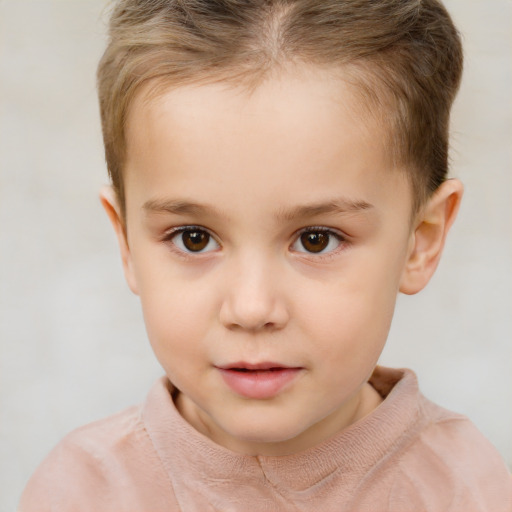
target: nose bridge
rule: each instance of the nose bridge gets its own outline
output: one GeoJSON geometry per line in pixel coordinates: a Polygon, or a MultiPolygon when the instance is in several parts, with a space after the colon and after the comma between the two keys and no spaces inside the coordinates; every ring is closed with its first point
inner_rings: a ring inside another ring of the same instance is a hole
{"type": "Polygon", "coordinates": [[[274,329],[282,328],[288,320],[287,304],[282,290],[279,285],[279,276],[280,272],[278,259],[262,252],[247,248],[234,256],[226,276],[226,291],[221,309],[221,320],[226,327],[249,330],[274,329]]]}

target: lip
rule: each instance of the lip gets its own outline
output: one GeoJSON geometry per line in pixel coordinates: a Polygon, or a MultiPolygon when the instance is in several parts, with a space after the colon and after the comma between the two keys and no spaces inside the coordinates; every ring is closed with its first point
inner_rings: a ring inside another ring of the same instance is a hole
{"type": "Polygon", "coordinates": [[[237,362],[230,364],[216,367],[220,372],[223,379],[229,388],[237,394],[246,398],[263,400],[272,398],[279,394],[283,389],[289,385],[303,372],[304,368],[300,367],[291,367],[280,363],[270,362],[253,363],[241,362],[237,362]]]}

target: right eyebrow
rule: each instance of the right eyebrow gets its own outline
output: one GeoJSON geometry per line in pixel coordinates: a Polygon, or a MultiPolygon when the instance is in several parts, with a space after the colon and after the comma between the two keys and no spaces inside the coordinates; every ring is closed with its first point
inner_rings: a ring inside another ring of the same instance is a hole
{"type": "Polygon", "coordinates": [[[178,215],[192,215],[215,216],[219,217],[223,216],[221,212],[213,206],[200,204],[185,200],[166,200],[152,199],[145,202],[141,209],[148,213],[166,213],[178,215]]]}

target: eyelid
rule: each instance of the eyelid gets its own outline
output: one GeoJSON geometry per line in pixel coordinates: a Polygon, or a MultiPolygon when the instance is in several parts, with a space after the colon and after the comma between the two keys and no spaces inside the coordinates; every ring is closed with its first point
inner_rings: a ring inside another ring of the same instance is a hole
{"type": "Polygon", "coordinates": [[[177,234],[184,231],[194,230],[203,231],[207,233],[212,237],[216,238],[214,234],[207,228],[204,227],[204,226],[192,224],[181,225],[170,228],[166,230],[162,237],[163,240],[167,240],[172,238],[177,234]]]}
{"type": "Polygon", "coordinates": [[[346,240],[350,237],[343,232],[338,229],[326,226],[320,225],[314,225],[310,226],[307,226],[296,231],[293,237],[295,240],[303,234],[309,232],[319,232],[332,234],[336,237],[341,240],[346,240]]]}

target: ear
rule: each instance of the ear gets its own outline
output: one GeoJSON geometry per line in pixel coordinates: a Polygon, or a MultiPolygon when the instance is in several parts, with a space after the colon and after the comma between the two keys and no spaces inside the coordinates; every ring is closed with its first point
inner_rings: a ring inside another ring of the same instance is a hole
{"type": "Polygon", "coordinates": [[[405,268],[402,277],[399,290],[406,294],[415,294],[424,288],[434,273],[439,262],[447,234],[456,217],[463,194],[463,185],[459,180],[451,179],[444,182],[437,190],[420,212],[415,221],[415,226],[411,235],[411,241],[405,268]]]}
{"type": "Polygon", "coordinates": [[[123,265],[125,278],[129,287],[133,293],[138,294],[138,292],[131,253],[128,243],[126,228],[124,220],[121,214],[121,210],[115,192],[111,186],[104,186],[100,191],[99,198],[108,216],[116,234],[118,242],[123,265]]]}

